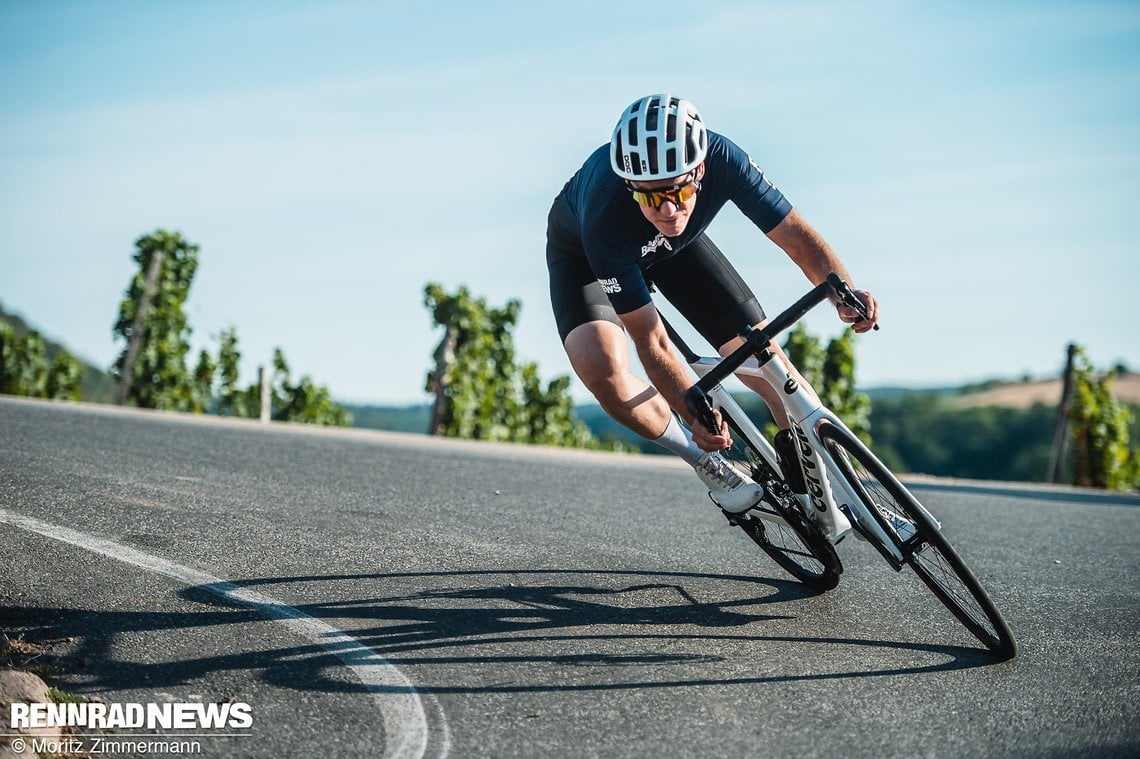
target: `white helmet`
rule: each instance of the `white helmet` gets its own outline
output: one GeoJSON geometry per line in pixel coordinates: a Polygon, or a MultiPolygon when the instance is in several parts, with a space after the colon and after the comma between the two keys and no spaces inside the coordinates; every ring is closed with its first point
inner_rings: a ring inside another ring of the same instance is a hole
{"type": "Polygon", "coordinates": [[[704,159],[707,153],[708,139],[706,129],[696,108],[688,101],[666,94],[657,94],[642,98],[630,105],[623,113],[613,132],[610,155],[612,168],[623,179],[635,181],[654,181],[681,176],[694,170],[704,159]]]}

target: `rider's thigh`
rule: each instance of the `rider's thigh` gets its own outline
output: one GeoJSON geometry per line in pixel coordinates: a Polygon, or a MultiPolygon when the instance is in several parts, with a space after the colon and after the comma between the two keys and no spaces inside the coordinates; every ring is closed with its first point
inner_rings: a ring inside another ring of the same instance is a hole
{"type": "Polygon", "coordinates": [[[625,332],[621,327],[608,321],[591,321],[582,324],[571,330],[564,342],[566,353],[576,374],[589,387],[629,372],[630,368],[630,352],[625,332]]]}

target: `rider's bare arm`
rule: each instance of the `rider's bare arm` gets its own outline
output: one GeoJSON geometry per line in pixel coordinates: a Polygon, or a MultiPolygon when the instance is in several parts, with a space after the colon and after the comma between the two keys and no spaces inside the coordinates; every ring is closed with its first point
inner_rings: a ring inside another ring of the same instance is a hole
{"type": "MultiPolygon", "coordinates": [[[[799,267],[813,284],[818,284],[826,279],[827,275],[833,271],[849,282],[853,281],[843,264],[826,241],[796,210],[792,210],[780,223],[768,233],[768,237],[782,249],[799,267]]],[[[877,303],[868,291],[856,290],[857,294],[867,307],[869,316],[867,321],[859,321],[860,317],[853,309],[843,306],[838,309],[841,321],[852,324],[855,331],[861,333],[871,330],[878,319],[877,303]]]]}
{"type": "Polygon", "coordinates": [[[694,383],[688,368],[675,352],[656,307],[651,303],[619,316],[635,345],[640,361],[646,372],[651,383],[662,395],[672,409],[690,424],[694,441],[704,450],[720,450],[732,444],[728,435],[715,434],[693,420],[685,407],[684,394],[694,383]]]}

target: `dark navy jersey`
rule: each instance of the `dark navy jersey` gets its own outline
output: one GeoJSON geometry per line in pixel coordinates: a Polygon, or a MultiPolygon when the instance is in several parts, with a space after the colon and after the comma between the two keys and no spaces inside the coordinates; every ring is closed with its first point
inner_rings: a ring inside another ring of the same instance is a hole
{"type": "Polygon", "coordinates": [[[564,187],[562,197],[567,212],[560,217],[577,228],[558,230],[580,240],[591,268],[618,313],[627,313],[650,303],[650,297],[644,271],[654,263],[678,253],[703,234],[724,205],[730,200],[766,234],[777,226],[793,207],[742,149],[723,136],[710,131],[705,175],[687,226],[678,237],[665,237],[644,217],[623,181],[611,169],[608,144],[598,148],[564,187]]]}

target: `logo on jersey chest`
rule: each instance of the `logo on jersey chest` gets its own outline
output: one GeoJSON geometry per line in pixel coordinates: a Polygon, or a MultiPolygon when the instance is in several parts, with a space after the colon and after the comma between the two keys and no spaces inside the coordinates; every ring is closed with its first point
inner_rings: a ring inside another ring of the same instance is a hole
{"type": "Polygon", "coordinates": [[[667,251],[672,251],[672,247],[670,243],[663,233],[658,233],[655,238],[641,248],[641,258],[657,253],[659,247],[667,251]]]}

